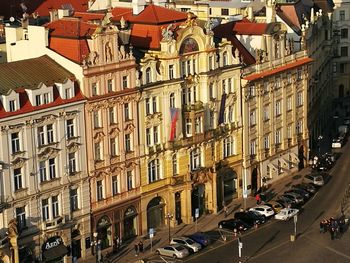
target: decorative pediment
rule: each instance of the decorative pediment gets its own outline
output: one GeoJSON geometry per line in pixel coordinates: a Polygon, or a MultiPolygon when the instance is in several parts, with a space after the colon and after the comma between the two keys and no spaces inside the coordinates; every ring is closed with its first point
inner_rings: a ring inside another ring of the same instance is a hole
{"type": "Polygon", "coordinates": [[[213,174],[210,168],[203,168],[191,173],[191,179],[193,182],[194,187],[195,185],[204,184],[208,182],[212,183],[213,175],[213,174]]]}
{"type": "Polygon", "coordinates": [[[119,173],[124,169],[120,166],[113,166],[110,168],[110,172],[113,174],[117,174],[119,173]]]}
{"type": "Polygon", "coordinates": [[[35,120],[35,123],[40,124],[46,125],[47,124],[53,123],[58,117],[59,116],[52,114],[48,114],[50,115],[43,116],[40,118],[35,120]]]}
{"type": "Polygon", "coordinates": [[[105,136],[103,132],[101,131],[97,132],[96,133],[93,138],[95,138],[93,139],[97,142],[100,142],[103,138],[105,136]]]}
{"type": "Polygon", "coordinates": [[[117,127],[113,127],[115,128],[111,128],[109,132],[109,134],[111,137],[115,137],[120,133],[120,129],[117,127]]]}
{"type": "Polygon", "coordinates": [[[79,113],[79,111],[61,111],[59,114],[60,117],[64,117],[66,119],[70,119],[78,115],[79,113]]]}
{"type": "Polygon", "coordinates": [[[132,161],[127,161],[125,165],[126,168],[129,169],[134,169],[137,165],[138,164],[132,161]]]}
{"type": "Polygon", "coordinates": [[[115,97],[108,99],[108,105],[110,106],[114,105],[112,106],[115,106],[122,103],[122,101],[121,97],[115,97]]]}
{"type": "Polygon", "coordinates": [[[150,127],[155,125],[159,125],[162,121],[163,120],[162,115],[162,113],[161,112],[157,112],[151,115],[147,115],[145,119],[145,121],[146,127],[150,127]]]}
{"type": "Polygon", "coordinates": [[[124,130],[129,133],[133,132],[135,128],[135,125],[131,122],[129,123],[125,126],[124,130]]]}
{"type": "Polygon", "coordinates": [[[12,168],[15,169],[20,168],[24,166],[25,162],[25,161],[29,160],[27,158],[19,157],[18,157],[12,161],[11,164],[12,168]]]}
{"type": "Polygon", "coordinates": [[[87,110],[91,113],[92,112],[97,111],[99,110],[107,107],[107,104],[103,102],[105,101],[100,101],[98,102],[90,103],[86,105],[87,110]]]}
{"type": "Polygon", "coordinates": [[[99,178],[108,176],[110,174],[108,172],[104,170],[99,170],[101,171],[96,171],[95,174],[96,178],[99,178]]]}
{"type": "Polygon", "coordinates": [[[75,152],[80,148],[78,147],[82,144],[81,143],[75,142],[71,142],[67,147],[67,148],[69,152],[70,153],[75,152]]]}
{"type": "Polygon", "coordinates": [[[42,160],[46,160],[50,157],[53,157],[57,155],[57,153],[61,150],[56,148],[50,147],[46,147],[43,151],[38,154],[39,159],[42,160]]]}

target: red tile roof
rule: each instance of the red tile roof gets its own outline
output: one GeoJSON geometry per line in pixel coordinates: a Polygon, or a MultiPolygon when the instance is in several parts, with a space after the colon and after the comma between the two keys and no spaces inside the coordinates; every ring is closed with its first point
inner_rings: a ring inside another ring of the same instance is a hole
{"type": "Polygon", "coordinates": [[[82,21],[86,22],[94,20],[104,20],[102,19],[106,16],[105,15],[104,13],[99,13],[83,12],[75,12],[74,15],[74,17],[81,18],[82,20],[82,21]]]}
{"type": "Polygon", "coordinates": [[[50,38],[49,48],[63,56],[79,64],[83,61],[84,58],[88,55],[90,51],[89,50],[88,44],[86,39],[74,39],[55,37],[51,37],[53,38],[50,38]]]}
{"type": "Polygon", "coordinates": [[[42,2],[34,11],[39,13],[40,16],[49,16],[49,10],[56,9],[62,9],[62,7],[70,3],[76,13],[76,11],[80,12],[84,12],[88,10],[88,0],[46,0],[44,1],[40,1],[42,2]]]}
{"type": "Polygon", "coordinates": [[[218,26],[213,29],[215,36],[221,38],[225,38],[230,41],[233,46],[234,49],[238,49],[240,54],[243,58],[243,62],[248,65],[254,64],[255,63],[255,59],[239,40],[236,38],[235,33],[233,30],[233,27],[235,22],[231,22],[223,24],[222,24],[218,26]]]}
{"type": "Polygon", "coordinates": [[[304,58],[296,61],[274,69],[261,72],[260,73],[256,73],[246,76],[243,78],[244,80],[253,81],[266,77],[279,73],[284,71],[304,65],[313,61],[313,59],[309,58],[304,58]]]}
{"type": "Polygon", "coordinates": [[[97,25],[96,25],[79,20],[81,19],[73,18],[62,18],[64,19],[57,20],[47,24],[44,26],[50,30],[50,36],[53,37],[53,36],[58,37],[74,38],[89,37],[94,33],[97,27],[97,25]]]}
{"type": "Polygon", "coordinates": [[[243,20],[234,22],[233,23],[233,27],[232,29],[235,34],[242,35],[261,35],[265,33],[267,33],[266,32],[268,25],[267,23],[260,23],[252,22],[246,19],[243,20]]]}
{"type": "Polygon", "coordinates": [[[129,21],[129,19],[132,15],[133,11],[132,8],[127,8],[117,7],[112,9],[112,16],[113,16],[112,20],[117,21],[121,21],[119,20],[123,17],[124,19],[129,21]]]}

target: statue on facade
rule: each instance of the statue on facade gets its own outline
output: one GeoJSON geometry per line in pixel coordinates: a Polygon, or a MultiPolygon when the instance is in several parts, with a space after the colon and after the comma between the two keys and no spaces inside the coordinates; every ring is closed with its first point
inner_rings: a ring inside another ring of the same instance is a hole
{"type": "Polygon", "coordinates": [[[163,28],[162,31],[162,40],[165,41],[171,41],[173,39],[173,35],[174,25],[172,24],[170,24],[166,27],[168,28],[163,28]]]}
{"type": "Polygon", "coordinates": [[[261,50],[257,49],[255,49],[255,56],[256,64],[261,64],[261,50]]]}
{"type": "Polygon", "coordinates": [[[209,34],[213,32],[212,30],[214,25],[214,23],[212,19],[209,19],[205,24],[206,34],[209,34]]]}
{"type": "Polygon", "coordinates": [[[110,45],[110,44],[108,41],[105,46],[105,59],[107,63],[109,61],[110,63],[113,59],[112,51],[110,45]]]}

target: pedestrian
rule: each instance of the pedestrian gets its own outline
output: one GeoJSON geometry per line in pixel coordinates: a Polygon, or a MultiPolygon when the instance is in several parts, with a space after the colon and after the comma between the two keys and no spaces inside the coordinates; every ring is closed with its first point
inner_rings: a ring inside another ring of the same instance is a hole
{"type": "Polygon", "coordinates": [[[256,194],[255,198],[256,200],[256,204],[259,205],[260,205],[261,201],[261,199],[260,194],[256,194]]]}
{"type": "Polygon", "coordinates": [[[139,245],[136,243],[134,244],[135,256],[138,256],[139,250],[139,245]]]}
{"type": "Polygon", "coordinates": [[[321,222],[320,220],[320,233],[324,233],[325,231],[324,230],[325,224],[323,223],[325,223],[323,219],[321,222]]]}
{"type": "Polygon", "coordinates": [[[138,245],[139,247],[139,252],[142,253],[143,253],[143,244],[142,240],[140,240],[138,245]]]}
{"type": "Polygon", "coordinates": [[[226,205],[225,204],[223,208],[225,219],[227,217],[228,213],[228,209],[226,205]]]}

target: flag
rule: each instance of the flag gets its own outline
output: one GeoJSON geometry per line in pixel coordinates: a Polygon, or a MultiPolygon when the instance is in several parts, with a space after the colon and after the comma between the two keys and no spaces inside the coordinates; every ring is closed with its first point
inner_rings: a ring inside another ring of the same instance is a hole
{"type": "Polygon", "coordinates": [[[173,141],[175,137],[176,129],[176,125],[178,117],[179,111],[177,108],[170,108],[171,118],[171,122],[170,137],[170,141],[173,141]]]}
{"type": "Polygon", "coordinates": [[[221,100],[220,111],[219,113],[218,124],[219,125],[224,122],[225,107],[226,97],[227,96],[226,93],[223,93],[221,100]]]}

